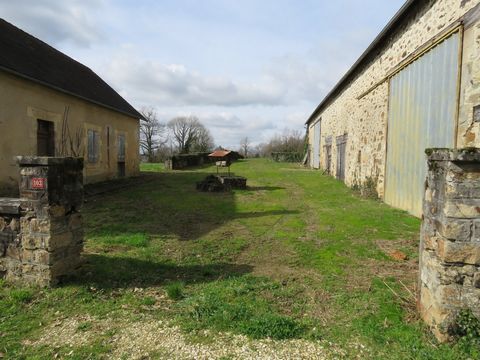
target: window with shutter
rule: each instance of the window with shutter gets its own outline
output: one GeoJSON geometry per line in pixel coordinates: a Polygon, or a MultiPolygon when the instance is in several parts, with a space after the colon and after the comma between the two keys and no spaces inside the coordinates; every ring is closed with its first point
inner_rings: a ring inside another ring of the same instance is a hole
{"type": "Polygon", "coordinates": [[[118,138],[118,162],[125,162],[125,135],[119,135],[118,138]]]}
{"type": "Polygon", "coordinates": [[[88,152],[88,160],[90,163],[94,163],[98,162],[99,158],[99,132],[91,129],[90,128],[87,132],[88,144],[87,148],[88,152]]]}

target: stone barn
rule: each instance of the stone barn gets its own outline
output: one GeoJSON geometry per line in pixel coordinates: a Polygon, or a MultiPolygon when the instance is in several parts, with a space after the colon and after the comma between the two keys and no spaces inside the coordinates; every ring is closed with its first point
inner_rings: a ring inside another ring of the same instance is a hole
{"type": "Polygon", "coordinates": [[[15,159],[16,155],[57,156],[84,157],[84,182],[94,182],[119,177],[136,175],[139,171],[139,119],[143,117],[112,88],[90,69],[38,39],[0,18],[0,192],[9,193],[11,189],[17,189],[18,173],[15,159]]]}
{"type": "Polygon", "coordinates": [[[422,199],[427,168],[425,150],[429,148],[453,148],[476,147],[480,145],[480,0],[428,0],[422,1],[408,0],[345,75],[321,102],[306,122],[309,147],[309,165],[313,168],[319,168],[343,181],[349,186],[370,187],[388,204],[408,211],[419,217],[422,212],[422,199]]]}

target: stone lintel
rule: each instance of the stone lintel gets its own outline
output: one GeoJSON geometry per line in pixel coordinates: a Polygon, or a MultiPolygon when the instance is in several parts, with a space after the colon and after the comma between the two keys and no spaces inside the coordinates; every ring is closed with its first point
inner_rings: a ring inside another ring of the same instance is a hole
{"type": "Polygon", "coordinates": [[[425,150],[429,161],[441,161],[464,162],[480,162],[480,148],[465,148],[457,149],[435,148],[431,148],[425,150]]]}
{"type": "Polygon", "coordinates": [[[20,210],[21,201],[17,198],[0,198],[0,214],[13,215],[20,215],[21,211],[20,210]]]}
{"type": "Polygon", "coordinates": [[[83,166],[83,158],[65,157],[57,157],[23,156],[17,156],[16,159],[17,163],[20,167],[31,166],[49,166],[70,165],[74,165],[83,166]]]}

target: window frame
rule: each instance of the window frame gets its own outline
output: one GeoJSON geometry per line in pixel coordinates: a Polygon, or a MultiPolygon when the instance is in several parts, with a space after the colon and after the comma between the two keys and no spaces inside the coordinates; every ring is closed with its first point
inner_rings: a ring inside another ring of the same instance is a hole
{"type": "Polygon", "coordinates": [[[88,128],[87,131],[87,161],[92,164],[95,164],[99,162],[100,156],[100,132],[97,130],[92,128],[88,128]]]}

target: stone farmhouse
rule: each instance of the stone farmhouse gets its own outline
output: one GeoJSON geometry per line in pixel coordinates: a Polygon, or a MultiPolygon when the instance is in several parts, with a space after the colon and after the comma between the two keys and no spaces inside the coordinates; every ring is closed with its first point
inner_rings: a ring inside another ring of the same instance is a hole
{"type": "Polygon", "coordinates": [[[143,116],[136,110],[102,79],[87,67],[0,18],[0,192],[6,192],[17,187],[18,173],[15,156],[22,155],[85,157],[84,181],[88,183],[119,177],[135,175],[139,172],[139,121],[143,116]]]}
{"type": "Polygon", "coordinates": [[[422,199],[427,166],[425,151],[429,148],[450,148],[479,147],[480,140],[480,0],[408,0],[356,62],[318,106],[306,122],[309,148],[309,165],[313,168],[319,168],[343,181],[348,185],[373,188],[386,203],[420,216],[422,211],[422,199]]]}

